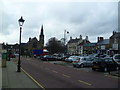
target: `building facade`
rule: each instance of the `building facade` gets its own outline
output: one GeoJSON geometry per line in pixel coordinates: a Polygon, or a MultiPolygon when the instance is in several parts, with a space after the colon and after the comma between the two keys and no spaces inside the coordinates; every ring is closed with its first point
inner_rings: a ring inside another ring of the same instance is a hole
{"type": "Polygon", "coordinates": [[[88,41],[88,37],[87,35],[85,39],[82,39],[82,35],[79,36],[81,37],[74,39],[73,40],[71,36],[70,39],[67,44],[67,54],[74,55],[84,54],[83,53],[83,44],[88,43],[90,43],[89,39],[88,41]]]}
{"type": "Polygon", "coordinates": [[[113,35],[109,38],[110,40],[110,54],[115,54],[119,53],[120,55],[120,32],[113,31],[113,35]]]}
{"type": "Polygon", "coordinates": [[[110,40],[109,39],[105,39],[102,37],[98,37],[97,48],[97,53],[106,54],[108,54],[108,52],[110,48],[110,40]]]}
{"type": "Polygon", "coordinates": [[[83,45],[83,50],[84,54],[90,54],[97,53],[97,43],[86,43],[84,44],[83,45]]]}
{"type": "Polygon", "coordinates": [[[38,49],[42,49],[43,51],[44,47],[44,37],[43,28],[43,24],[41,27],[41,31],[39,36],[39,40],[38,41],[36,37],[32,38],[30,37],[28,42],[24,45],[21,46],[22,53],[23,53],[28,56],[31,56],[33,54],[33,50],[38,49]]]}
{"type": "MultiPolygon", "coordinates": [[[[32,56],[32,51],[36,49],[44,49],[44,35],[43,30],[43,26],[42,24],[41,29],[39,37],[39,39],[38,41],[36,37],[32,38],[30,37],[27,43],[21,43],[21,48],[20,46],[21,50],[21,55],[32,56]]],[[[5,44],[7,45],[4,44],[2,45],[4,49],[5,49],[10,53],[15,54],[19,54],[19,44],[5,44]]]]}

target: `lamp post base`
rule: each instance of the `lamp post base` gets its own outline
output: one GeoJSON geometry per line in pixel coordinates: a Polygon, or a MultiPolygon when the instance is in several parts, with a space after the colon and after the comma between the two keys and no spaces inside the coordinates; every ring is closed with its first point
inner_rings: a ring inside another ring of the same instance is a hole
{"type": "Polygon", "coordinates": [[[21,70],[20,65],[17,65],[17,72],[21,72],[21,70]]]}

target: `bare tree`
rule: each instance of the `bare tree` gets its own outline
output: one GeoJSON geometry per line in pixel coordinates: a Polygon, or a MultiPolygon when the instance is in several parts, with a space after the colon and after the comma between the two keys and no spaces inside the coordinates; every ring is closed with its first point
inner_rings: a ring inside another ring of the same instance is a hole
{"type": "Polygon", "coordinates": [[[54,37],[52,38],[50,38],[47,43],[46,46],[47,51],[48,50],[50,54],[59,53],[64,53],[65,49],[65,45],[59,40],[54,37]]]}

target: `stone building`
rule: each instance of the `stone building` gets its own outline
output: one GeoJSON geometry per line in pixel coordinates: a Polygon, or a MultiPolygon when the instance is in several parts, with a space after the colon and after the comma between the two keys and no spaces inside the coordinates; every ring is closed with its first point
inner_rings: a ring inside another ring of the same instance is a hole
{"type": "Polygon", "coordinates": [[[88,41],[88,37],[87,35],[85,39],[82,38],[82,35],[79,36],[81,37],[74,39],[73,40],[71,36],[70,39],[67,44],[67,54],[74,55],[72,54],[76,55],[83,54],[83,44],[88,43],[90,43],[89,39],[88,41]]]}
{"type": "Polygon", "coordinates": [[[119,53],[120,55],[120,32],[113,31],[113,35],[109,38],[110,40],[110,54],[114,54],[119,53]]]}
{"type": "Polygon", "coordinates": [[[39,36],[39,40],[38,41],[36,37],[32,38],[30,37],[28,42],[26,44],[22,45],[21,46],[22,53],[24,53],[26,55],[32,55],[33,52],[32,51],[36,49],[44,49],[44,35],[43,30],[43,26],[42,24],[41,31],[39,36]]]}
{"type": "Polygon", "coordinates": [[[97,53],[97,43],[86,43],[84,44],[83,45],[83,50],[84,54],[90,54],[97,53]]]}
{"type": "Polygon", "coordinates": [[[108,54],[108,50],[110,49],[110,40],[109,39],[105,39],[102,37],[98,37],[97,48],[97,53],[106,54],[108,54]]]}
{"type": "MultiPolygon", "coordinates": [[[[22,55],[32,56],[32,51],[36,49],[44,49],[44,35],[43,30],[43,26],[42,24],[41,29],[39,37],[39,39],[38,41],[36,37],[32,38],[30,37],[28,42],[26,43],[21,43],[21,55],[22,55]]],[[[5,46],[4,42],[2,45],[3,49],[4,49],[13,54],[19,54],[19,44],[6,44],[5,46]]],[[[1,48],[1,44],[0,46],[1,48]]]]}

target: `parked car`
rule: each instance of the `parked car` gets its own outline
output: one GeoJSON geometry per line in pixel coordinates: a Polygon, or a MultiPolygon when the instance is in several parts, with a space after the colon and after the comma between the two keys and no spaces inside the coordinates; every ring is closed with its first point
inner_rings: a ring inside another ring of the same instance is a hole
{"type": "Polygon", "coordinates": [[[44,58],[44,56],[37,56],[37,59],[41,59],[40,60],[44,58]]]}
{"type": "Polygon", "coordinates": [[[119,66],[111,57],[107,57],[105,58],[95,58],[95,60],[93,62],[92,70],[98,70],[106,72],[117,70],[119,70],[119,66]]]}
{"type": "Polygon", "coordinates": [[[70,56],[70,57],[65,59],[66,62],[71,62],[75,61],[80,57],[78,56],[70,56]]]}
{"type": "Polygon", "coordinates": [[[90,54],[88,57],[92,59],[97,58],[95,57],[99,54],[90,54]]]}
{"type": "Polygon", "coordinates": [[[11,53],[10,58],[15,58],[16,57],[13,53],[12,55],[11,53]]]}
{"type": "Polygon", "coordinates": [[[73,61],[73,67],[81,67],[82,68],[88,66],[92,66],[93,64],[93,59],[92,59],[88,57],[78,57],[80,58],[76,61],[73,61]]]}
{"type": "Polygon", "coordinates": [[[69,55],[64,55],[63,60],[64,62],[65,60],[66,59],[67,59],[71,56],[69,55]]]}
{"type": "Polygon", "coordinates": [[[62,54],[54,54],[53,56],[57,59],[55,60],[62,61],[64,59],[64,55],[62,54]]]}
{"type": "Polygon", "coordinates": [[[42,59],[40,60],[45,61],[55,61],[57,59],[53,56],[49,55],[46,55],[40,58],[42,59]]]}
{"type": "Polygon", "coordinates": [[[105,54],[90,54],[88,57],[92,59],[98,58],[102,58],[111,57],[109,55],[105,54]]]}
{"type": "Polygon", "coordinates": [[[120,65],[120,54],[116,54],[113,56],[113,60],[120,65]]]}
{"type": "Polygon", "coordinates": [[[19,57],[19,54],[15,54],[14,53],[15,57],[19,57]]]}

